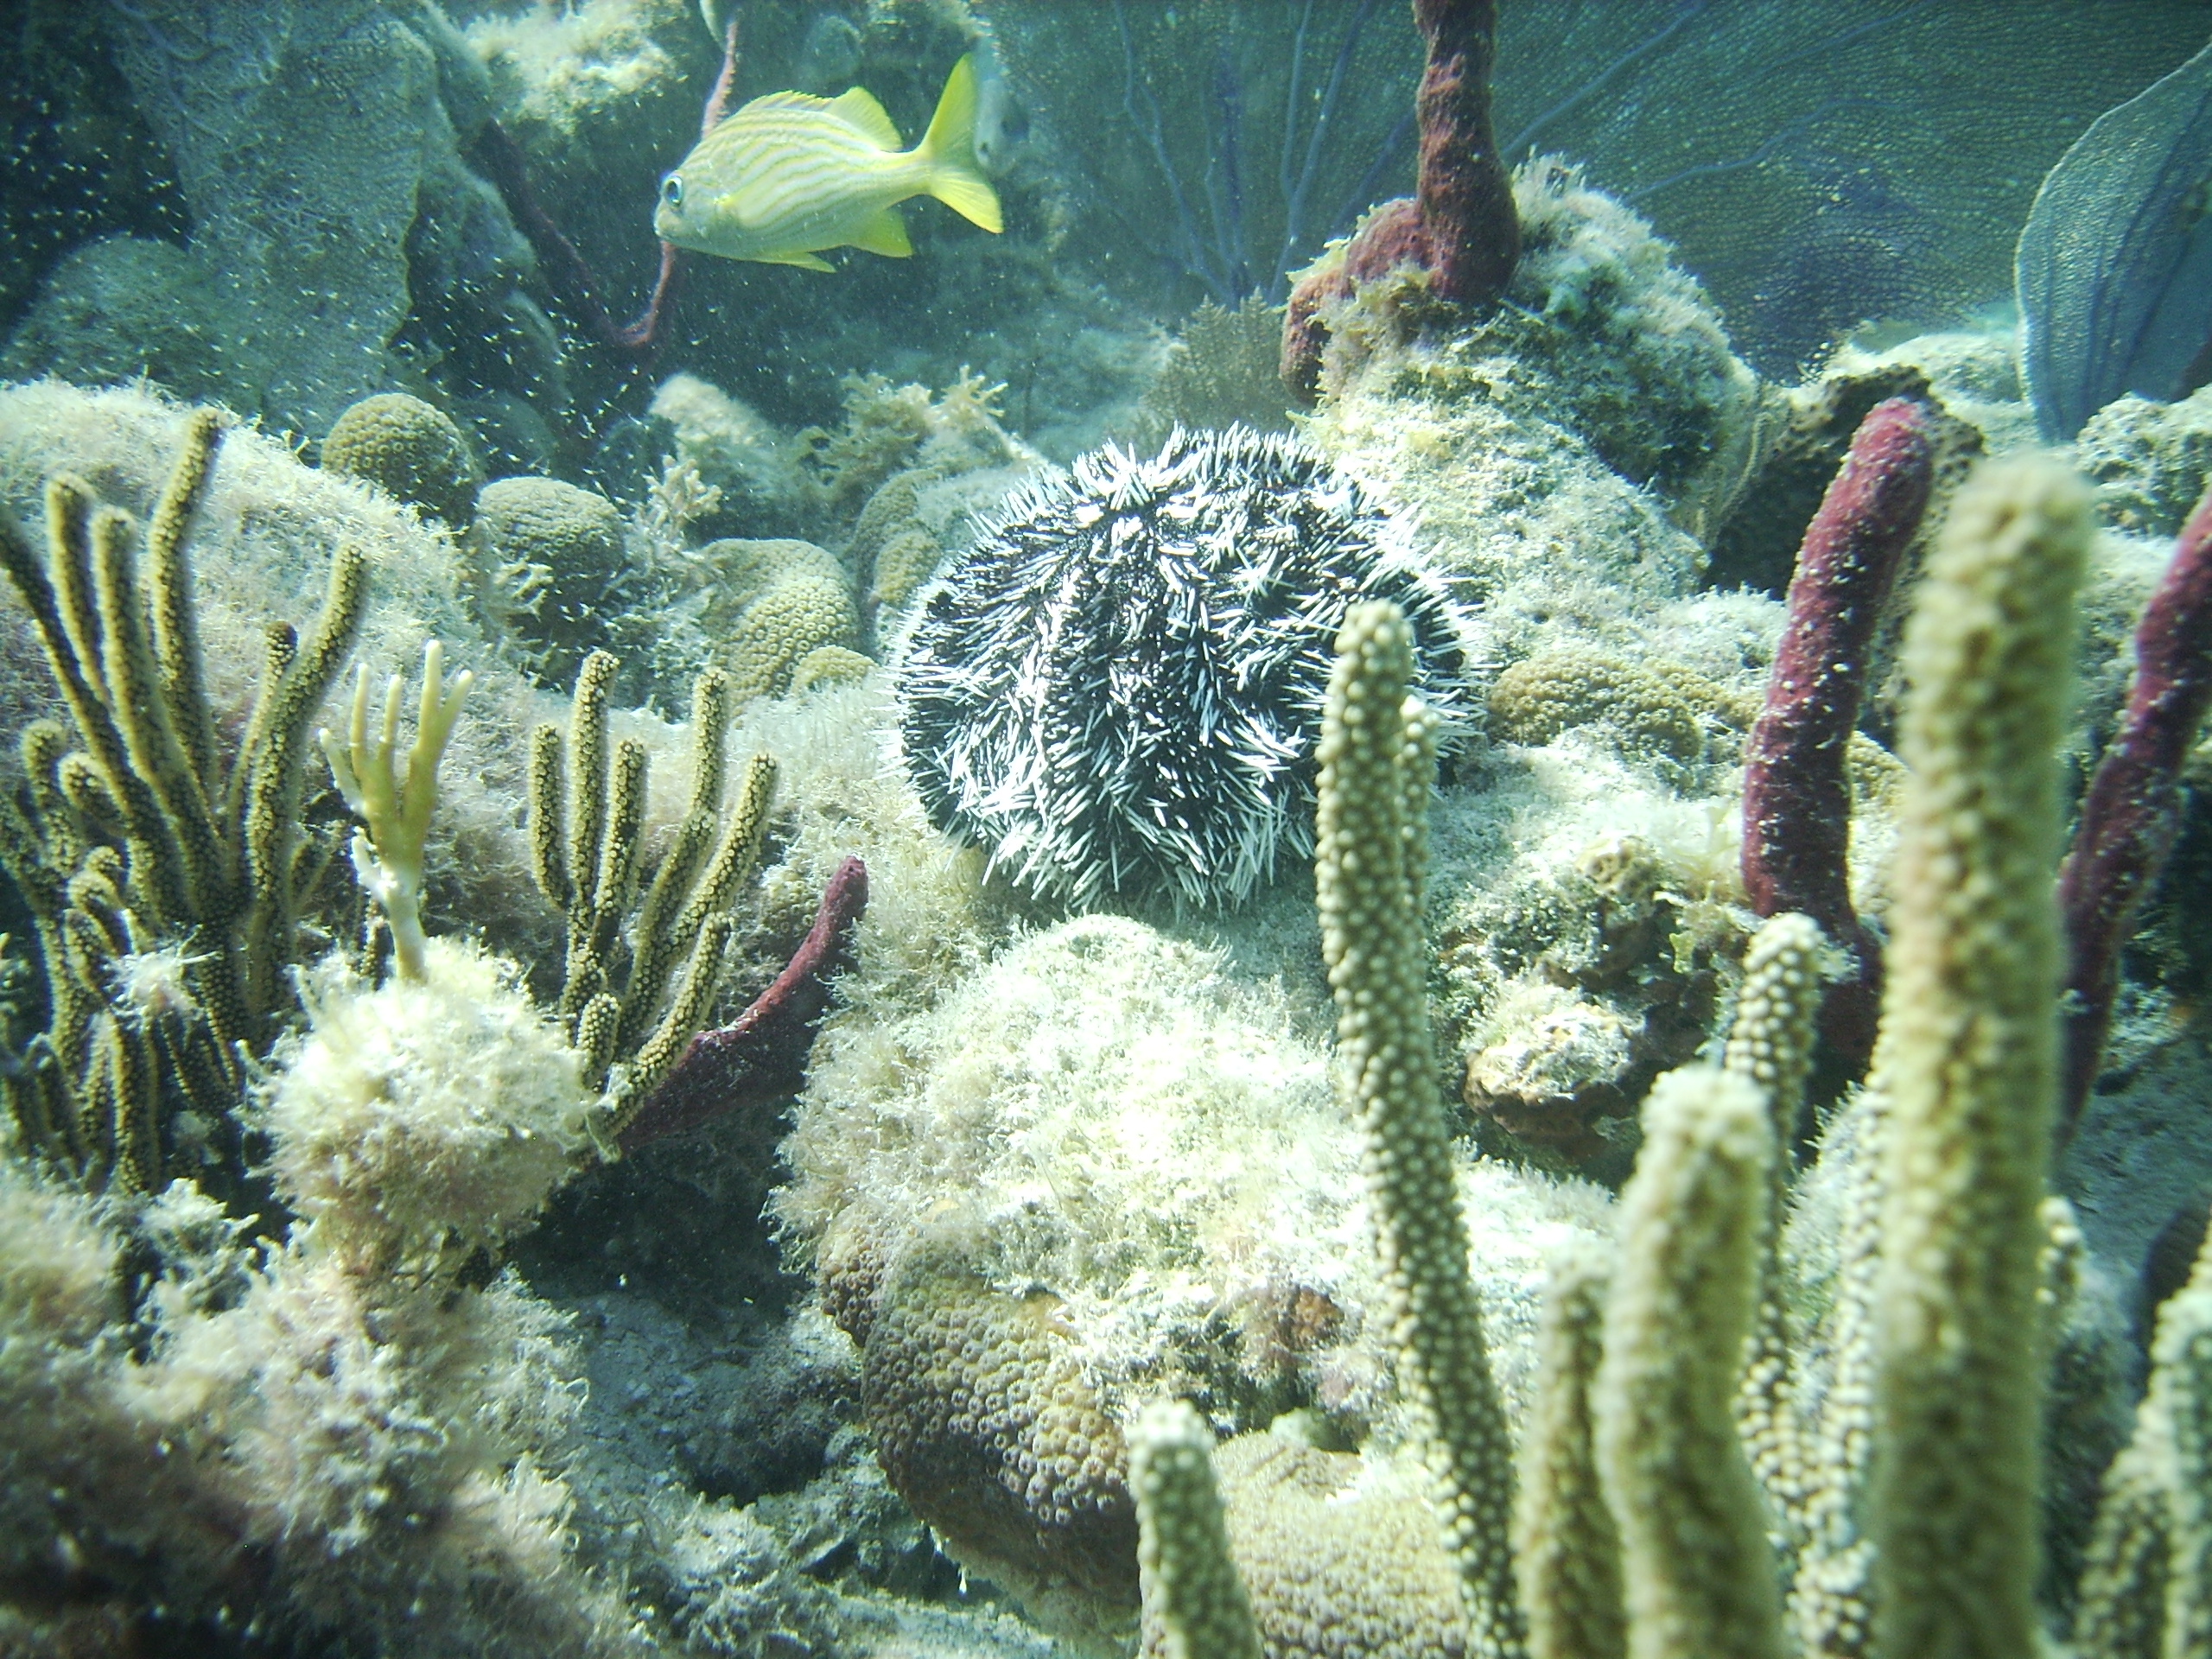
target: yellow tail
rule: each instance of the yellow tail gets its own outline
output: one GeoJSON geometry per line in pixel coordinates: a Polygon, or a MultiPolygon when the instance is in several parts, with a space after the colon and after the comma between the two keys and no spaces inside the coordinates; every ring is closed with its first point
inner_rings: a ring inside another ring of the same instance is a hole
{"type": "Polygon", "coordinates": [[[914,154],[929,167],[925,191],[980,227],[995,233],[1002,231],[1001,207],[994,189],[982,172],[974,150],[973,137],[977,106],[977,83],[971,56],[963,56],[951,71],[928,130],[914,154]]]}

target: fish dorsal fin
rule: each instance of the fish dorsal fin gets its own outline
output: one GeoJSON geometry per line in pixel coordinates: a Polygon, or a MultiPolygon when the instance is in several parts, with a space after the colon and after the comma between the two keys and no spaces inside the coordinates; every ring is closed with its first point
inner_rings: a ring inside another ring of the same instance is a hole
{"type": "Polygon", "coordinates": [[[864,88],[855,86],[833,99],[827,100],[824,107],[865,137],[886,149],[895,151],[905,148],[898,130],[878,100],[864,88]]]}

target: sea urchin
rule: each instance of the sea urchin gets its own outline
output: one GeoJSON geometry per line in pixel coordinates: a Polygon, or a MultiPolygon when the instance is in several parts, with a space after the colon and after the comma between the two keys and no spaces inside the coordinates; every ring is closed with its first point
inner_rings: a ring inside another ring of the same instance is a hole
{"type": "Polygon", "coordinates": [[[1350,607],[1368,597],[1395,600],[1414,624],[1424,696],[1448,715],[1463,664],[1455,608],[1410,557],[1407,529],[1364,491],[1293,439],[1236,429],[1170,436],[1158,455],[1145,459],[1111,445],[1078,458],[1071,474],[1018,491],[925,595],[899,659],[900,729],[908,772],[936,824],[985,847],[1025,887],[1087,907],[1106,894],[1167,894],[1195,906],[1236,904],[1271,873],[1280,849],[1310,854],[1314,749],[1334,639],[1350,607]]]}

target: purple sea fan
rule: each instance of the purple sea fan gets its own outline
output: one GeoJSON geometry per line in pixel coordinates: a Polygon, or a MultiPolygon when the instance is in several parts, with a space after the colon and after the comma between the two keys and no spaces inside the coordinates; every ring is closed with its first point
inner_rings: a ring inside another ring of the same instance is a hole
{"type": "Polygon", "coordinates": [[[1443,588],[1412,559],[1409,526],[1297,441],[1236,427],[1220,432],[1173,433],[1157,455],[1144,458],[1111,445],[1078,458],[1071,473],[1017,492],[925,596],[899,661],[900,728],[908,772],[937,825],[982,845],[1027,889],[1088,908],[1109,895],[1170,896],[1180,906],[1235,906],[1272,874],[1279,853],[1311,854],[1315,747],[1335,636],[1354,602],[1387,597],[1402,607],[1415,630],[1421,694],[1452,723],[1464,667],[1460,618],[1443,588]]]}

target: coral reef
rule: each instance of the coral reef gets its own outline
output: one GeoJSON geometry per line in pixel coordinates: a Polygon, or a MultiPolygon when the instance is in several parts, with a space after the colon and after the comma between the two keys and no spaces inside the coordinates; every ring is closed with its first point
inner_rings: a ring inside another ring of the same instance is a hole
{"type": "MultiPolygon", "coordinates": [[[[326,599],[336,549],[349,543],[361,550],[370,578],[356,652],[378,674],[419,664],[429,639],[440,638],[477,677],[468,718],[455,729],[446,765],[444,796],[428,851],[424,890],[431,906],[465,912],[494,948],[525,961],[558,949],[557,931],[535,887],[515,806],[524,790],[527,758],[513,738],[548,715],[548,699],[501,654],[482,646],[461,557],[451,537],[380,491],[302,464],[287,445],[243,425],[227,427],[188,540],[207,696],[220,735],[242,731],[256,697],[273,618],[310,628],[326,599]]],[[[46,480],[65,473],[91,482],[100,499],[145,521],[153,515],[194,414],[139,389],[90,391],[45,382],[0,391],[0,510],[20,525],[42,524],[46,480]]],[[[0,725],[16,733],[40,717],[63,716],[35,628],[10,591],[0,594],[0,725]]],[[[318,828],[343,819],[342,802],[309,788],[305,827],[318,828]]],[[[682,753],[682,734],[657,721],[639,728],[658,751],[682,753]]],[[[680,799],[649,803],[649,824],[657,833],[682,806],[680,799]]],[[[313,918],[320,926],[351,934],[354,918],[334,913],[313,918]]],[[[344,727],[342,709],[321,709],[322,722],[344,727]]]]}
{"type": "Polygon", "coordinates": [[[1333,310],[1320,407],[1308,439],[1420,514],[1433,537],[1452,544],[1452,569],[1491,590],[1521,570],[1526,543],[1603,538],[1619,563],[1605,579],[1633,591],[1678,592],[1702,569],[1704,553],[1637,521],[1655,510],[1696,533],[1719,519],[1748,468],[1760,395],[1749,369],[1732,353],[1709,301],[1645,221],[1554,158],[1540,158],[1517,170],[1514,187],[1524,248],[1502,308],[1461,327],[1429,329],[1418,307],[1396,307],[1389,283],[1333,310]],[[1462,456],[1474,474],[1450,491],[1425,487],[1447,454],[1462,456]],[[1559,528],[1548,531],[1530,521],[1547,510],[1560,515],[1559,528]],[[1589,469],[1568,466],[1562,448],[1589,457],[1589,469]]]}
{"type": "MultiPolygon", "coordinates": [[[[1395,1446],[1407,1431],[1388,1383],[1392,1340],[1358,1217],[1356,1136],[1329,1094],[1321,1007],[1287,998],[1281,985],[1134,920],[1092,915],[1020,940],[928,1007],[893,1017],[915,997],[872,988],[883,969],[861,936],[859,967],[844,982],[849,1006],[827,1021],[793,1135],[784,1146],[795,1175],[772,1205],[820,1274],[825,1304],[864,1339],[861,1378],[887,1359],[873,1325],[893,1294],[920,1296],[941,1278],[898,1279],[915,1234],[969,1286],[958,1306],[1038,1333],[1039,1363],[1070,1363],[1112,1421],[1164,1388],[1194,1398],[1225,1433],[1262,1428],[1287,1407],[1307,1406],[1330,1436],[1377,1434],[1395,1446]],[[1083,1178],[1069,1180],[1065,1159],[1080,1149],[1083,1178]]],[[[1559,1239],[1602,1236],[1606,1201],[1597,1189],[1473,1162],[1459,1169],[1501,1389],[1517,1400],[1528,1390],[1543,1251],[1559,1239]]],[[[970,1511],[924,1487],[912,1499],[965,1561],[1082,1624],[1123,1616],[1090,1596],[1066,1614],[1067,1587],[1039,1585],[1038,1556],[960,1523],[970,1511]]],[[[1281,1596],[1318,1618],[1330,1593],[1353,1594],[1374,1562],[1355,1551],[1325,1580],[1312,1577],[1294,1528],[1277,1523],[1268,1480],[1257,1476],[1244,1521],[1236,1482],[1224,1479],[1231,1539],[1245,1526],[1285,1539],[1281,1596]]],[[[1350,1482],[1413,1478],[1317,1453],[1321,1467],[1292,1482],[1315,1499],[1350,1482]]],[[[1132,1590],[1131,1558],[1083,1569],[1132,1590]]],[[[1390,1538],[1418,1541],[1422,1522],[1376,1516],[1390,1538]]],[[[1311,976],[1316,944],[1310,922],[1295,936],[1311,976]]],[[[900,1321],[948,1318],[924,1298],[900,1321]]],[[[1014,1457],[1048,1449],[1027,1434],[1014,1437],[1014,1457]]],[[[907,1415],[879,1425],[876,1432],[911,1435],[907,1415]]]]}
{"type": "Polygon", "coordinates": [[[1835,334],[1908,301],[1916,322],[1985,291],[1996,232],[2067,130],[2184,54],[2172,0],[2103,32],[2025,0],[2003,87],[1926,80],[1992,24],[1891,0],[1858,17],[1621,0],[1563,13],[1445,0],[1069,6],[1035,0],[452,0],[130,3],[126,14],[36,15],[1,77],[10,179],[75,157],[0,207],[1,372],[129,381],[0,387],[0,1650],[289,1654],[1492,1656],[2182,1651],[2212,1629],[2205,1574],[2212,951],[2197,936],[2212,854],[2190,621],[2205,519],[2202,400],[2112,403],[2074,445],[2086,492],[2037,442],[2008,318],[1835,334]],[[863,85],[910,130],[963,58],[1006,228],[834,271],[653,261],[652,182],[727,102],[863,85]],[[1309,413],[1287,416],[1276,355],[1294,269],[1322,266],[1309,413]],[[2057,838],[2074,786],[2083,820],[2058,906],[2057,838]],[[1859,1014],[1847,1042],[1815,1033],[1838,982],[1859,1014]]]}
{"type": "Polygon", "coordinates": [[[1305,854],[1321,642],[1358,597],[1389,594],[1415,616],[1426,685],[1443,696],[1461,657],[1455,610],[1407,554],[1403,531],[1357,486],[1292,442],[1235,429],[1219,435],[1176,435],[1153,458],[1109,448],[1080,461],[1072,477],[1018,494],[925,600],[898,664],[906,764],[938,824],[982,843],[1023,886],[1087,906],[1112,893],[1166,893],[1195,906],[1238,904],[1272,874],[1280,851],[1305,854]]]}
{"type": "Polygon", "coordinates": [[[466,528],[474,511],[482,479],[480,467],[461,430],[442,411],[407,393],[378,393],[347,407],[333,423],[321,447],[321,464],[327,471],[373,483],[397,499],[435,515],[454,527],[466,528]]]}
{"type": "MultiPolygon", "coordinates": [[[[0,1304],[0,1395],[18,1426],[42,1398],[41,1436],[12,1435],[0,1503],[11,1517],[10,1644],[65,1651],[107,1624],[118,1639],[169,1623],[205,1633],[252,1622],[308,1641],[344,1636],[383,1650],[598,1654],[639,1650],[620,1600],[575,1565],[567,1486],[549,1469],[576,1408],[557,1316],[509,1277],[467,1272],[573,1174],[600,1100],[582,1086],[577,1056],[518,985],[520,969],[467,944],[416,939],[381,987],[332,956],[302,988],[307,1022],[270,1051],[255,1121],[270,1140],[270,1173],[296,1217],[283,1236],[256,1249],[242,1237],[252,1225],[180,1180],[153,1198],[100,1209],[41,1184],[16,1157],[0,1160],[0,1216],[8,1249],[54,1262],[43,1286],[13,1274],[0,1304]],[[126,1248],[142,1255],[127,1312],[115,1291],[126,1248]]],[[[404,789],[392,775],[397,687],[380,750],[365,747],[364,680],[351,745],[328,747],[350,796],[368,810],[376,849],[356,855],[400,931],[407,906],[394,902],[435,805],[435,761],[467,684],[448,688],[433,650],[404,789]]],[[[151,687],[113,702],[145,720],[164,707],[151,687]]],[[[130,630],[110,587],[111,632],[128,645],[130,630]]],[[[200,452],[203,477],[214,427],[205,422],[200,452]]]]}

